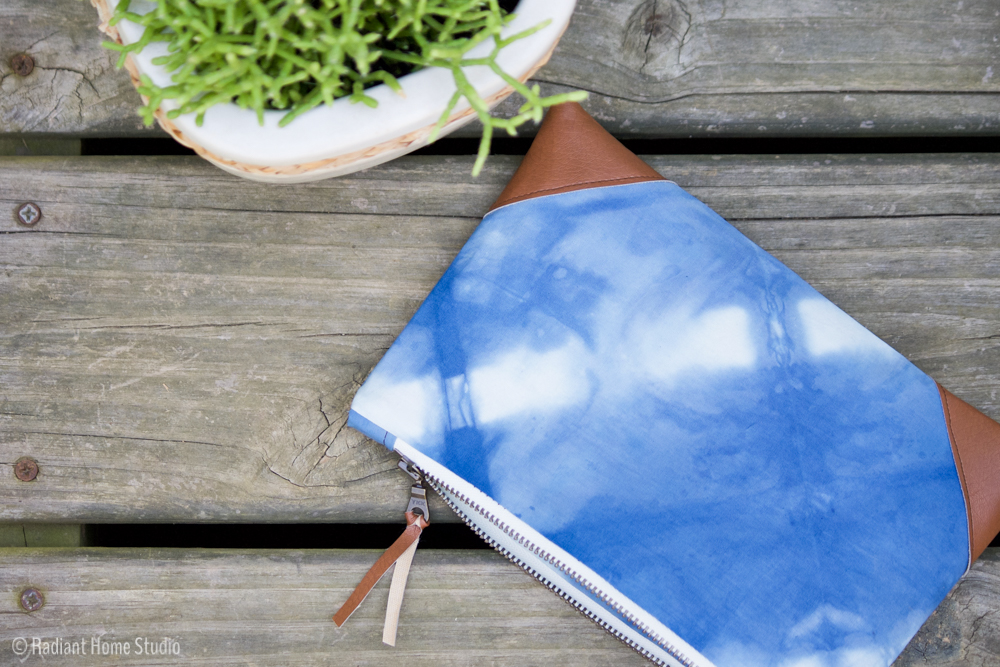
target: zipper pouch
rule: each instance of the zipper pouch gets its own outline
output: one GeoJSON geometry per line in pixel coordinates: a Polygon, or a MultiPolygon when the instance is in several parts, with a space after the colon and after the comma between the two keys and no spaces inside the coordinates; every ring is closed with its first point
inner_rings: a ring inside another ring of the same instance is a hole
{"type": "MultiPolygon", "coordinates": [[[[656,173],[607,134],[576,104],[553,107],[516,176],[353,400],[349,424],[402,456],[423,489],[420,473],[484,539],[591,618],[657,664],[678,666],[882,666],[890,664],[1000,528],[1000,426],[959,400],[692,196],[656,173]]],[[[425,526],[411,511],[410,534],[425,526]]]]}

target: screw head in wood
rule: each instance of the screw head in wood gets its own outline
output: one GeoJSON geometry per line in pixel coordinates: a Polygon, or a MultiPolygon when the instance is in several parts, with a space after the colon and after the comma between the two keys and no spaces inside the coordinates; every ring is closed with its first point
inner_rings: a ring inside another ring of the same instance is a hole
{"type": "Polygon", "coordinates": [[[31,74],[35,65],[33,58],[29,55],[25,53],[15,54],[11,59],[10,65],[14,72],[21,77],[25,77],[31,74]]]}
{"type": "Polygon", "coordinates": [[[43,215],[38,205],[32,202],[25,202],[16,209],[16,219],[20,224],[30,227],[36,225],[43,215]]]}
{"type": "Polygon", "coordinates": [[[42,593],[38,590],[34,588],[28,588],[21,592],[20,601],[21,607],[28,612],[33,612],[39,610],[44,604],[44,599],[42,593]]]}
{"type": "Polygon", "coordinates": [[[37,462],[29,457],[23,457],[14,462],[14,474],[20,481],[29,482],[35,480],[39,471],[37,462]]]}

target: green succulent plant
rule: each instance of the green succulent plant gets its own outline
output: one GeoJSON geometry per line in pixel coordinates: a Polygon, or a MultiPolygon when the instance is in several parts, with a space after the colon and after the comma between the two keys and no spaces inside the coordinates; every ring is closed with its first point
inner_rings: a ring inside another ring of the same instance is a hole
{"type": "Polygon", "coordinates": [[[105,47],[122,52],[117,65],[121,68],[128,53],[137,52],[153,42],[166,42],[168,54],[152,60],[172,73],[172,85],[161,89],[143,74],[138,90],[149,102],[138,111],[147,125],[154,123],[154,112],[164,100],[173,100],[178,106],[166,113],[168,118],[194,112],[199,126],[207,109],[216,104],[233,102],[255,112],[262,125],[265,110],[286,110],[279,124],[283,127],[311,108],[343,97],[373,107],[378,104],[365,89],[383,83],[400,92],[399,77],[429,66],[450,69],[457,89],[430,136],[432,141],[464,96],[482,124],[483,133],[472,175],[479,174],[488,155],[494,130],[505,130],[512,135],[527,120],[540,121],[544,108],[567,101],[581,101],[587,93],[579,91],[543,97],[537,85],[529,87],[503,71],[495,60],[502,49],[544,27],[544,23],[514,35],[501,38],[501,30],[512,17],[494,0],[155,0],[155,7],[135,7],[140,0],[121,0],[110,24],[127,19],[145,27],[141,40],[127,46],[105,41],[105,47]],[[467,79],[461,68],[475,65],[488,66],[526,100],[512,119],[491,116],[487,105],[467,79]],[[467,58],[468,51],[487,40],[493,40],[493,49],[486,57],[467,58]]]}

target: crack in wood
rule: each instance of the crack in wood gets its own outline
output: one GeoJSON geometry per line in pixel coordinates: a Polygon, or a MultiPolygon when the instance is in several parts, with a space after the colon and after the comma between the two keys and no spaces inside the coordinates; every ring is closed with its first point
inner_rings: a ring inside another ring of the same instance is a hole
{"type": "Polygon", "coordinates": [[[349,337],[394,337],[399,334],[393,333],[356,333],[338,332],[336,333],[328,333],[310,334],[299,336],[297,338],[322,338],[326,337],[330,338],[349,337]]]}
{"type": "Polygon", "coordinates": [[[144,329],[163,330],[177,330],[207,328],[221,328],[251,326],[279,326],[288,323],[284,322],[274,322],[248,321],[246,322],[220,323],[203,323],[188,325],[156,324],[138,324],[116,325],[85,327],[75,327],[82,331],[119,330],[144,329]]]}
{"type": "Polygon", "coordinates": [[[352,484],[363,481],[375,476],[383,474],[392,470],[391,468],[376,471],[358,478],[345,480],[342,484],[324,484],[320,483],[314,484],[304,484],[296,482],[278,472],[263,458],[266,470],[276,476],[295,487],[306,490],[327,488],[342,489],[344,484],[352,484]]]}
{"type": "MultiPolygon", "coordinates": [[[[96,96],[100,96],[100,93],[94,84],[86,74],[86,73],[71,68],[50,66],[40,66],[36,64],[35,69],[43,71],[63,72],[67,72],[75,74],[82,78],[80,79],[88,84],[96,96]]],[[[83,102],[82,97],[81,99],[81,105],[83,102]]]]}
{"type": "MultiPolygon", "coordinates": [[[[226,444],[204,441],[180,439],[163,439],[147,437],[118,435],[44,431],[20,430],[8,430],[4,433],[16,435],[42,435],[75,438],[97,438],[111,440],[118,440],[152,442],[171,444],[190,444],[233,449],[243,449],[240,445],[226,444]]],[[[35,415],[22,415],[26,416],[37,416],[35,415]]]]}
{"type": "MultiPolygon", "coordinates": [[[[599,98],[624,102],[633,105],[647,105],[653,107],[696,97],[728,99],[735,96],[750,98],[765,96],[807,95],[818,96],[869,96],[873,99],[885,100],[890,95],[941,97],[953,104],[956,96],[977,96],[997,97],[997,92],[958,89],[950,90],[920,90],[907,87],[852,88],[833,86],[773,86],[766,90],[733,90],[723,89],[707,90],[697,87],[680,92],[663,95],[626,95],[586,86],[582,83],[573,85],[572,89],[584,90],[599,98]]],[[[567,90],[567,84],[562,81],[545,78],[544,69],[531,81],[567,90]]],[[[686,68],[685,74],[697,70],[718,67],[713,65],[694,65],[686,68]]],[[[844,136],[840,132],[830,133],[817,128],[813,136],[844,136]]],[[[639,116],[648,113],[640,108],[631,109],[630,116],[639,116]]],[[[707,101],[706,108],[712,108],[717,105],[707,101]]],[[[717,124],[713,121],[705,119],[704,124],[717,124]]],[[[662,139],[676,135],[664,133],[662,139]]],[[[719,132],[716,136],[732,136],[719,132]]],[[[543,94],[551,93],[543,88],[543,94]]],[[[995,128],[996,124],[990,124],[989,128],[995,128]]],[[[895,131],[887,136],[895,136],[895,131]]]]}
{"type": "MultiPolygon", "coordinates": [[[[322,397],[318,398],[319,406],[319,410],[323,417],[326,423],[328,429],[330,428],[331,424],[330,418],[325,411],[323,404],[322,397]]],[[[319,434],[322,435],[322,432],[319,434]]]]}

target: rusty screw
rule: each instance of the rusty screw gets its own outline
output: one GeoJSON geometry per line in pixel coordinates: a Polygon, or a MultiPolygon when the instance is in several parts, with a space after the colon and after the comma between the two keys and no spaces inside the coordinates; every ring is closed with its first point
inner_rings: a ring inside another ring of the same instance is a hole
{"type": "Polygon", "coordinates": [[[11,67],[16,74],[22,77],[25,77],[31,74],[35,65],[33,58],[29,55],[25,53],[21,53],[13,56],[10,62],[11,67]]]}
{"type": "Polygon", "coordinates": [[[21,592],[20,601],[22,608],[29,612],[33,612],[39,610],[44,604],[44,599],[42,593],[38,590],[34,588],[28,588],[21,592]]]}
{"type": "Polygon", "coordinates": [[[35,480],[39,471],[38,466],[36,461],[28,457],[23,457],[14,462],[14,472],[16,477],[21,481],[28,482],[35,480]]]}
{"type": "Polygon", "coordinates": [[[30,227],[36,225],[43,215],[38,205],[32,202],[27,202],[20,205],[16,211],[16,219],[21,224],[30,227]]]}

